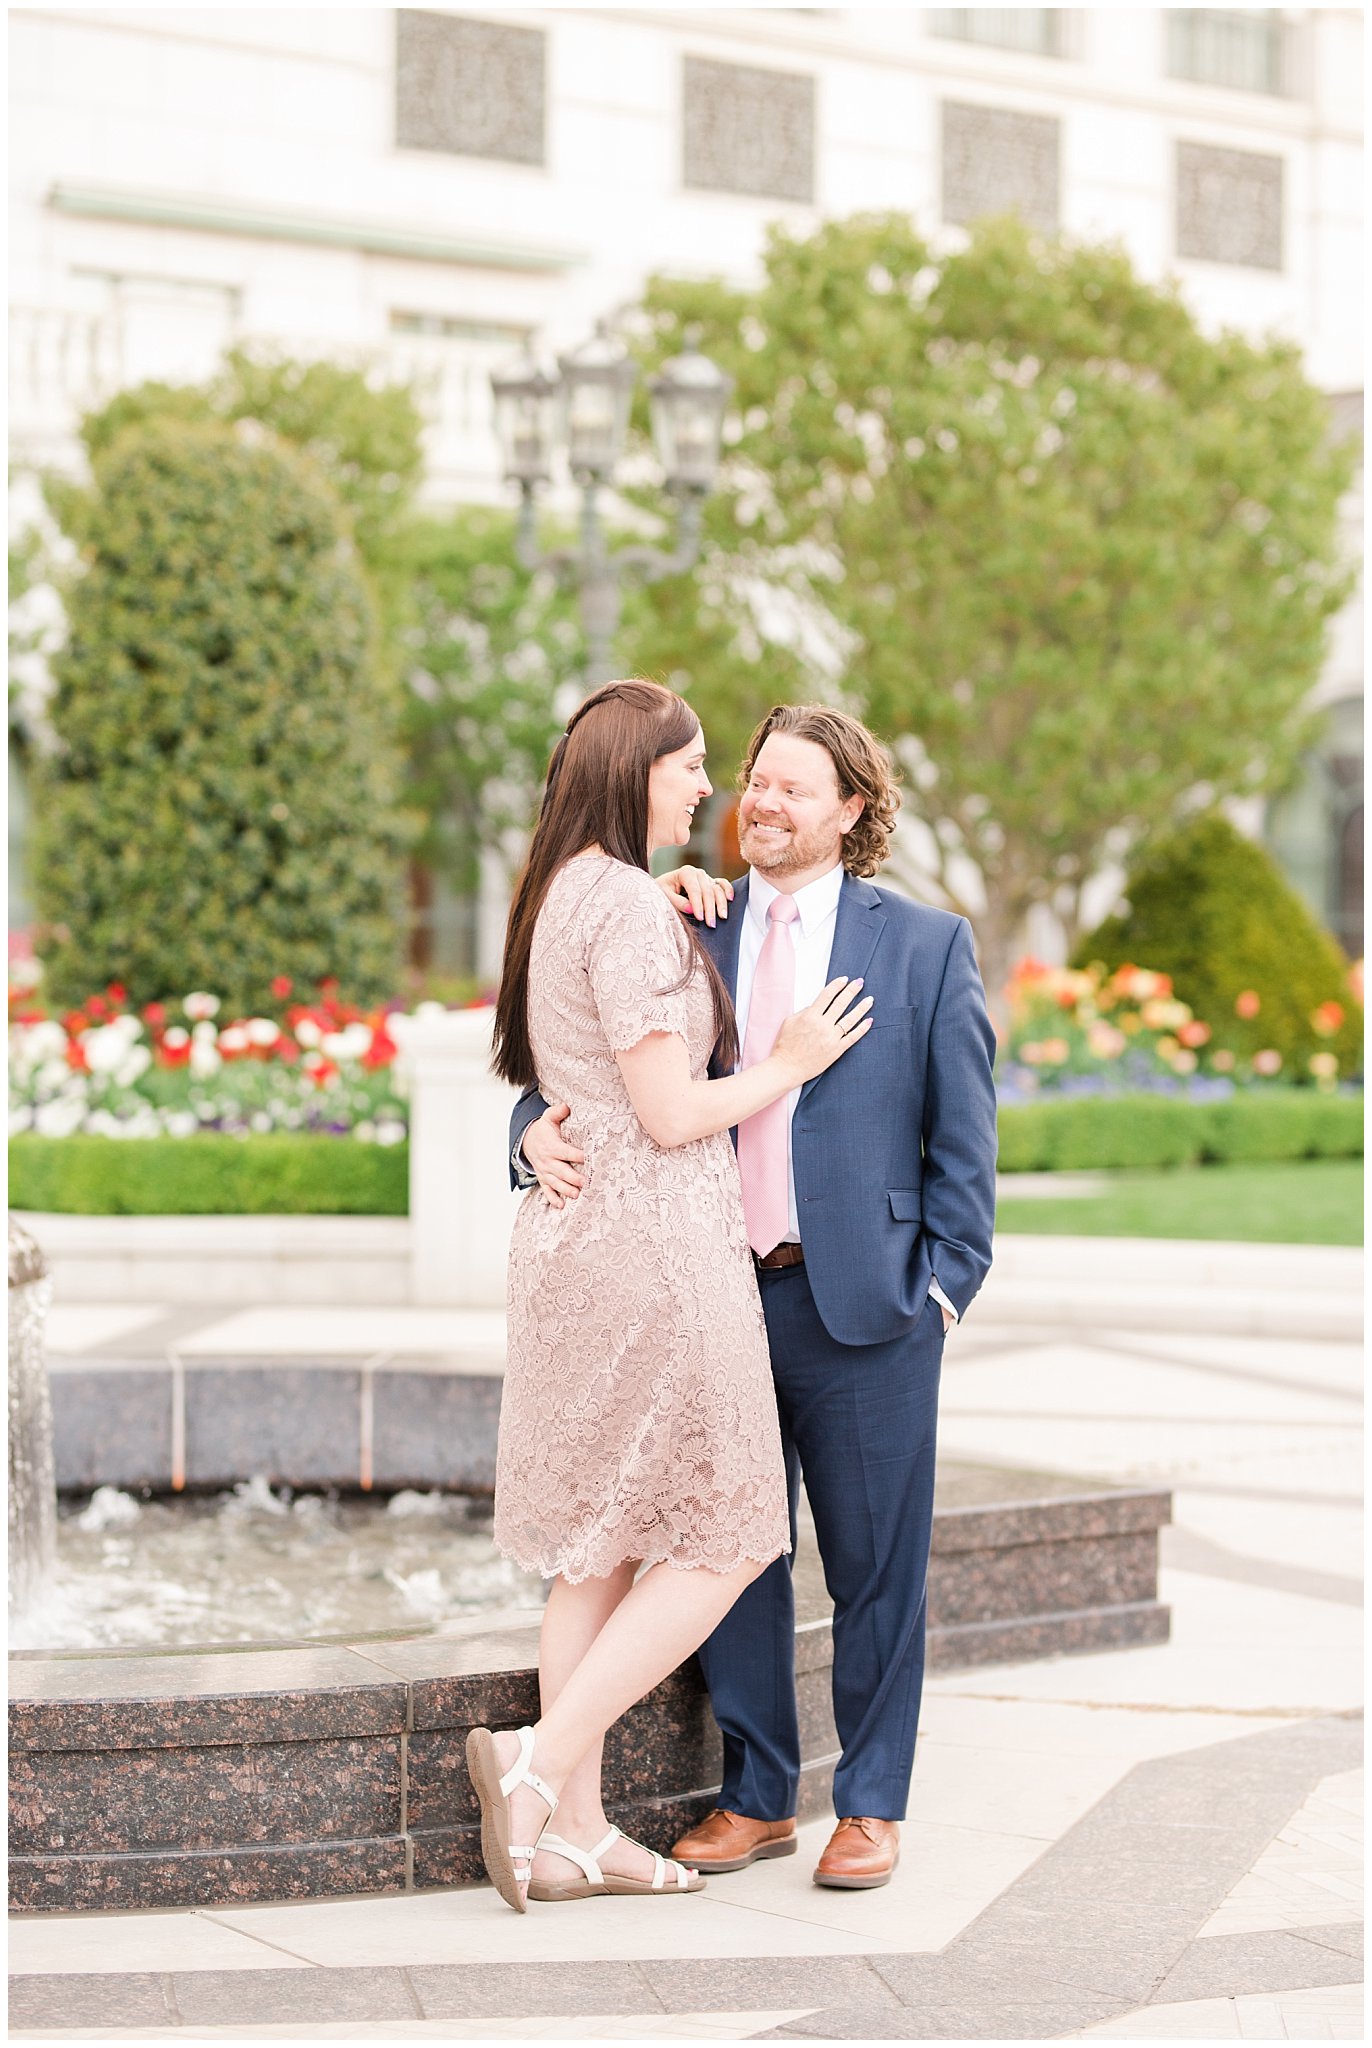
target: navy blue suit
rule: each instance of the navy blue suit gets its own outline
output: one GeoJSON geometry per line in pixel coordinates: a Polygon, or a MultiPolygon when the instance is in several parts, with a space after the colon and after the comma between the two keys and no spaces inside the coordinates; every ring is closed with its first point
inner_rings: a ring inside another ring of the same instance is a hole
{"type": "MultiPolygon", "coordinates": [[[[803,1477],[834,1612],[834,1710],[842,1754],[833,1779],[835,1812],[899,1820],[906,1809],[922,1686],[938,1389],[943,1345],[942,1311],[927,1293],[932,1277],[963,1316],[990,1267],[996,1151],[993,1039],[967,922],[846,875],[839,900],[827,978],[862,978],[875,1021],[865,1038],[801,1091],[792,1123],[792,1163],[804,1264],[758,1273],[776,1387],[792,1514],[803,1477]]],[[[760,1819],[781,1820],[795,1812],[801,1760],[794,1683],[794,1615],[789,1558],[780,1558],[750,1586],[699,1652],[726,1752],[720,1806],[760,1819]]],[[[700,934],[733,991],[747,891],[744,880],[726,921],[700,934]]],[[[511,1148],[545,1104],[530,1090],[513,1112],[511,1148]]]]}

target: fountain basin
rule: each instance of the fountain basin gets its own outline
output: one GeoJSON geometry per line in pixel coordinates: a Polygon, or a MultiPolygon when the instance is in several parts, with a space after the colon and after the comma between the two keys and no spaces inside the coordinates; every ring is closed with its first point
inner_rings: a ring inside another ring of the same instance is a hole
{"type": "MultiPolygon", "coordinates": [[[[462,1755],[471,1725],[521,1723],[536,1715],[536,1609],[509,1608],[420,1630],[274,1644],[188,1646],[180,1651],[26,1652],[11,1659],[11,1904],[20,1911],[177,1906],[415,1889],[474,1881],[481,1876],[477,1815],[462,1755]]],[[[1166,1640],[1170,1615],[1156,1599],[1157,1531],[1171,1516],[1167,1492],[1094,1487],[1058,1476],[946,1464],[939,1475],[930,1581],[929,1664],[944,1668],[1166,1640]]],[[[694,1659],[626,1715],[606,1744],[607,1806],[617,1824],[661,1850],[712,1805],[720,1782],[720,1741],[694,1659]]],[[[804,1768],[799,1810],[805,1817],[826,1810],[836,1746],[830,1701],[832,1651],[827,1601],[812,1544],[803,1530],[797,1554],[796,1662],[804,1768]]]]}

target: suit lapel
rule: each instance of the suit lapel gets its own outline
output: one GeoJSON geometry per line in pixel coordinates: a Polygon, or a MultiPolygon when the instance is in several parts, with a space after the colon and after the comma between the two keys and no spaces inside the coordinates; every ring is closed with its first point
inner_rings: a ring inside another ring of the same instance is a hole
{"type": "Polygon", "coordinates": [[[748,878],[746,874],[736,885],[728,917],[712,929],[706,925],[699,934],[720,972],[731,1000],[736,1002],[738,965],[741,935],[748,899],[748,878]]]}
{"type": "MultiPolygon", "coordinates": [[[[863,880],[845,874],[838,903],[834,936],[826,982],[839,978],[864,979],[886,921],[878,892],[863,880]]],[[[820,1075],[806,1083],[801,1092],[802,1101],[824,1076],[820,1075]]]]}
{"type": "MultiPolygon", "coordinates": [[[[736,1006],[738,965],[741,934],[748,898],[748,878],[746,874],[735,886],[735,893],[728,917],[714,926],[697,927],[699,939],[721,974],[730,1002],[736,1006]]],[[[712,1078],[722,1078],[726,1070],[721,1069],[712,1055],[708,1071],[712,1078]]]]}

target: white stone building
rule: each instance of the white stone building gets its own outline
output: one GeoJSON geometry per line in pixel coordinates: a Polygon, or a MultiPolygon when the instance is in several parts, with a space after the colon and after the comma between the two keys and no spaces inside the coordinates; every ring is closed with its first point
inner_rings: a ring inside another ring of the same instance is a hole
{"type": "MultiPolygon", "coordinates": [[[[430,419],[428,489],[436,501],[501,497],[486,379],[526,339],[547,352],[576,342],[656,271],[752,277],[770,220],[807,223],[861,209],[908,208],[929,231],[955,238],[976,214],[1016,204],[1045,227],[1122,240],[1145,276],[1176,274],[1203,323],[1285,333],[1301,343],[1312,378],[1348,410],[1361,384],[1361,10],[1136,8],[1042,9],[551,7],[75,8],[11,10],[11,451],[18,463],[72,463],[78,411],[125,382],[204,376],[228,342],[271,341],[299,353],[364,354],[386,371],[421,375],[430,419]]],[[[1303,884],[1354,938],[1326,815],[1288,830],[1303,884]]],[[[1325,692],[1342,703],[1361,696],[1361,658],[1343,634],[1325,692]]]]}

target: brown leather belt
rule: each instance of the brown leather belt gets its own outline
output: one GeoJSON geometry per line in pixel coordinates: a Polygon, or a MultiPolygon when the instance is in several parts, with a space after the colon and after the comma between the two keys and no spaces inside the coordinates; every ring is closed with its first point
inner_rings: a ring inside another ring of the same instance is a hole
{"type": "Polygon", "coordinates": [[[766,1254],[753,1253],[755,1265],[760,1269],[773,1270],[793,1267],[805,1263],[802,1245],[796,1242],[782,1242],[766,1254]]]}

